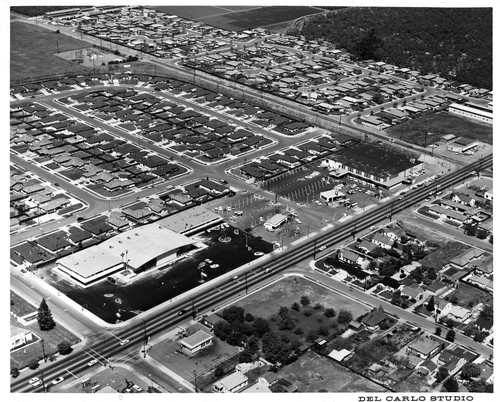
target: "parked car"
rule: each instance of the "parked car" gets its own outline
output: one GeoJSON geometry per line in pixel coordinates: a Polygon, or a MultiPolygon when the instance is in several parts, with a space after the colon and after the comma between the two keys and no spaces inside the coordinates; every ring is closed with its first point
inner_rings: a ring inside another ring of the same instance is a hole
{"type": "Polygon", "coordinates": [[[39,381],[40,379],[38,377],[35,377],[31,378],[28,382],[29,384],[33,384],[39,381]]]}

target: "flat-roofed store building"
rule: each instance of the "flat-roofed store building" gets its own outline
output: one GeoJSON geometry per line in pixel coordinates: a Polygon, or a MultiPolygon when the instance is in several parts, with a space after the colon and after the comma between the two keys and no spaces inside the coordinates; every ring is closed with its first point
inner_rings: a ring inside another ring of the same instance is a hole
{"type": "Polygon", "coordinates": [[[451,113],[463,116],[469,118],[481,121],[489,124],[493,124],[493,113],[492,109],[486,106],[475,104],[469,103],[463,104],[451,103],[447,110],[451,113]]]}
{"type": "Polygon", "coordinates": [[[408,177],[413,175],[413,173],[420,169],[422,163],[415,158],[391,148],[385,147],[381,147],[366,143],[357,143],[349,147],[345,148],[330,156],[327,162],[331,170],[330,174],[337,177],[342,177],[346,175],[356,178],[374,186],[379,186],[390,189],[398,185],[408,177]]]}
{"type": "Polygon", "coordinates": [[[189,250],[193,249],[196,242],[185,236],[172,231],[156,223],[152,223],[126,231],[97,245],[59,259],[57,263],[58,270],[68,276],[80,285],[87,286],[125,268],[131,269],[135,274],[150,268],[160,267],[172,262],[189,250]]]}
{"type": "Polygon", "coordinates": [[[213,344],[213,335],[210,334],[202,330],[200,330],[195,333],[183,339],[178,342],[181,348],[182,352],[189,356],[194,356],[203,349],[213,344]]]}
{"type": "Polygon", "coordinates": [[[264,227],[267,229],[275,230],[278,228],[288,220],[287,216],[282,214],[276,214],[270,219],[264,223],[264,227]]]}

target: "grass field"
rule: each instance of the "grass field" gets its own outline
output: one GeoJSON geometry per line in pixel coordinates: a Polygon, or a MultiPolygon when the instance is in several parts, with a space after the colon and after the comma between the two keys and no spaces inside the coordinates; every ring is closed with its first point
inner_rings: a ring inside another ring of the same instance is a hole
{"type": "Polygon", "coordinates": [[[305,15],[315,14],[324,11],[311,7],[304,7],[275,6],[271,7],[263,7],[227,14],[210,16],[199,20],[205,23],[215,27],[237,31],[276,24],[281,22],[294,20],[305,15]]]}
{"type": "Polygon", "coordinates": [[[10,63],[11,80],[13,79],[52,74],[61,73],[68,71],[82,70],[82,68],[76,64],[56,56],[57,51],[64,52],[88,47],[88,43],[59,34],[37,26],[20,22],[12,22],[10,29],[11,37],[10,42],[11,46],[10,51],[11,58],[10,63]]]}
{"type": "Polygon", "coordinates": [[[238,11],[246,10],[255,8],[255,6],[155,6],[151,8],[164,13],[176,15],[183,18],[188,18],[186,19],[201,21],[205,18],[210,16],[217,15],[232,13],[238,11]]]}
{"type": "Polygon", "coordinates": [[[320,356],[312,352],[308,352],[295,362],[283,368],[280,372],[280,377],[289,381],[298,388],[299,392],[317,392],[320,390],[326,390],[329,392],[384,392],[384,388],[350,371],[349,370],[324,356],[320,356]]]}
{"type": "Polygon", "coordinates": [[[468,119],[453,115],[447,112],[440,112],[420,117],[417,119],[413,119],[393,127],[389,128],[385,131],[393,137],[422,146],[429,145],[434,142],[439,142],[442,136],[448,134],[452,134],[458,137],[463,137],[477,140],[488,144],[492,144],[493,129],[491,125],[481,124],[468,119]],[[430,131],[435,135],[427,135],[430,131]]]}
{"type": "Polygon", "coordinates": [[[246,312],[249,312],[255,316],[259,316],[267,319],[276,314],[280,306],[285,306],[290,307],[293,302],[300,302],[301,295],[305,295],[310,298],[311,304],[320,303],[326,308],[332,307],[337,313],[341,308],[350,311],[353,315],[354,319],[368,312],[368,308],[350,299],[340,295],[300,277],[294,277],[292,278],[286,278],[242,300],[238,305],[244,308],[246,312]],[[269,308],[269,301],[272,300],[276,308],[269,308]]]}

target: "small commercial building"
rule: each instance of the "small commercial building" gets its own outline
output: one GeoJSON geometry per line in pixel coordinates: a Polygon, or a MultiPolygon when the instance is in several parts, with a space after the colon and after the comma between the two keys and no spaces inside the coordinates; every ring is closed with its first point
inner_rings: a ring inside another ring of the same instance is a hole
{"type": "Polygon", "coordinates": [[[474,140],[466,138],[460,138],[452,142],[447,145],[447,150],[457,153],[464,153],[470,150],[477,148],[478,144],[478,142],[474,140]]]}
{"type": "Polygon", "coordinates": [[[237,392],[243,388],[248,385],[248,378],[244,375],[238,372],[229,375],[223,378],[217,382],[213,385],[213,389],[217,392],[222,393],[232,393],[237,392]]]}
{"type": "Polygon", "coordinates": [[[491,108],[475,104],[470,103],[462,104],[452,103],[447,110],[451,113],[473,119],[481,121],[489,124],[493,124],[493,112],[491,108]]]}
{"type": "Polygon", "coordinates": [[[320,193],[320,199],[328,203],[331,202],[335,201],[339,199],[345,198],[345,194],[335,189],[330,190],[326,191],[320,193]]]}
{"type": "Polygon", "coordinates": [[[202,330],[200,330],[195,333],[183,339],[178,342],[181,348],[182,352],[189,356],[194,356],[203,349],[213,344],[213,336],[202,330]]]}
{"type": "Polygon", "coordinates": [[[281,214],[277,214],[263,224],[267,231],[268,230],[273,231],[277,229],[283,224],[287,221],[288,217],[285,215],[281,214]]]}

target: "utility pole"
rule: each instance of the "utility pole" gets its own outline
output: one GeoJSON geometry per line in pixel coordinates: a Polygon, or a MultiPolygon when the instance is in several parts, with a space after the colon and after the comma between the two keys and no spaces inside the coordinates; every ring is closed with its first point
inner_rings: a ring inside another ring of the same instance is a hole
{"type": "Polygon", "coordinates": [[[195,300],[191,299],[192,316],[193,320],[196,316],[195,307],[194,301],[195,300]]]}
{"type": "Polygon", "coordinates": [[[46,389],[44,377],[43,373],[40,369],[39,371],[40,375],[40,378],[42,382],[43,392],[46,393],[46,389]]]}
{"type": "Polygon", "coordinates": [[[47,358],[45,352],[44,343],[44,339],[42,338],[40,338],[41,346],[42,346],[42,350],[44,362],[48,361],[47,360],[47,358]]]}
{"type": "Polygon", "coordinates": [[[144,359],[146,356],[146,351],[148,343],[148,338],[146,322],[143,320],[142,319],[143,324],[144,334],[144,359]]]}

